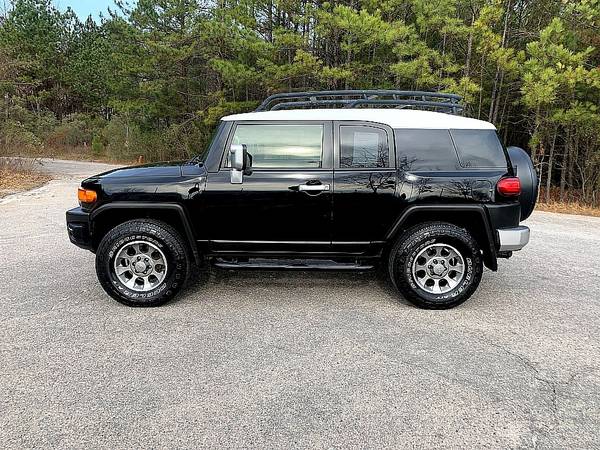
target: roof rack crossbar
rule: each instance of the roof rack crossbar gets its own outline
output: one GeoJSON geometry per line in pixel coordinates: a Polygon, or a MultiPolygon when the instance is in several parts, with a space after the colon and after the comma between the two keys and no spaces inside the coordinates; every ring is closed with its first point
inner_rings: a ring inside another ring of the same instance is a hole
{"type": "Polygon", "coordinates": [[[465,108],[460,104],[461,96],[454,94],[420,91],[380,90],[336,90],[334,91],[323,91],[293,92],[274,94],[265,99],[256,111],[276,110],[325,106],[339,106],[349,108],[354,108],[362,105],[411,106],[441,109],[458,115],[465,108]]]}
{"type": "Polygon", "coordinates": [[[399,99],[395,100],[377,99],[375,100],[356,100],[351,102],[348,107],[355,107],[361,105],[386,105],[409,106],[416,106],[436,108],[446,109],[450,110],[455,114],[456,114],[464,110],[464,106],[456,103],[446,102],[441,102],[421,100],[407,100],[399,99]]]}
{"type": "Polygon", "coordinates": [[[465,109],[462,105],[446,102],[441,102],[414,100],[370,100],[364,99],[350,100],[339,99],[335,100],[322,100],[317,103],[310,101],[299,101],[279,103],[274,105],[271,109],[272,111],[294,109],[313,106],[330,106],[341,105],[346,108],[354,108],[361,105],[379,105],[403,107],[408,106],[416,106],[449,110],[456,114],[465,109]]]}

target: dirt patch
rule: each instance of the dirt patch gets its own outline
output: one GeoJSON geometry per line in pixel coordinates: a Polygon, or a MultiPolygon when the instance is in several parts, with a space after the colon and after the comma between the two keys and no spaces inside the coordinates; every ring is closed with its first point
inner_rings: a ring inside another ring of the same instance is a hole
{"type": "Polygon", "coordinates": [[[45,173],[40,172],[37,168],[39,164],[37,161],[25,160],[18,158],[0,158],[0,198],[13,194],[33,189],[47,183],[52,177],[45,173]]]}

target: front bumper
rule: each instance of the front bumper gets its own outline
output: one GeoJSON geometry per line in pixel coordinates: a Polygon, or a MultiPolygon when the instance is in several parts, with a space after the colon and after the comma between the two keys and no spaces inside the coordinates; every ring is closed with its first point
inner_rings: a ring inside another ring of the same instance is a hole
{"type": "Polygon", "coordinates": [[[496,229],[499,246],[498,252],[505,252],[521,250],[529,242],[530,232],[529,228],[525,226],[516,226],[516,227],[496,229]]]}
{"type": "Polygon", "coordinates": [[[91,250],[92,248],[92,240],[90,230],[90,226],[89,213],[84,211],[79,207],[70,210],[66,212],[66,219],[68,235],[71,242],[77,246],[84,249],[91,250]]]}

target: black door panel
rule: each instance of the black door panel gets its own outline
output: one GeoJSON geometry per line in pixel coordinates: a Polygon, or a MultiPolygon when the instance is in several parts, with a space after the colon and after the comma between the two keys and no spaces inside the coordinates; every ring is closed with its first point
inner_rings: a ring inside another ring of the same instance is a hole
{"type": "Polygon", "coordinates": [[[345,171],[336,170],[334,178],[333,239],[334,243],[347,241],[367,243],[373,241],[381,241],[396,217],[402,200],[396,197],[396,169],[382,170],[345,171]]]}
{"type": "Polygon", "coordinates": [[[203,193],[207,216],[210,218],[209,241],[255,241],[278,242],[330,242],[331,197],[333,190],[315,191],[302,191],[301,187],[317,181],[323,186],[333,185],[332,170],[299,172],[281,171],[254,171],[249,175],[245,175],[242,184],[230,184],[230,170],[224,170],[214,174],[209,174],[206,189],[203,193]]]}
{"type": "Polygon", "coordinates": [[[371,123],[351,122],[335,122],[334,127],[334,183],[332,239],[334,246],[354,245],[359,248],[373,242],[383,241],[386,233],[402,207],[403,197],[398,197],[396,191],[397,175],[395,165],[393,134],[392,130],[385,126],[371,123]]]}

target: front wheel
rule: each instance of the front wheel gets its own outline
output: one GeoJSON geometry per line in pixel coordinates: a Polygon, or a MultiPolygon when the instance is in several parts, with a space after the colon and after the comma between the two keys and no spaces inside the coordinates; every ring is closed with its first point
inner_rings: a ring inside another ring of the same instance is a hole
{"type": "Polygon", "coordinates": [[[466,301],[476,290],[482,277],[483,263],[481,251],[476,241],[467,230],[448,223],[438,222],[430,222],[410,228],[404,233],[395,245],[390,253],[388,264],[390,276],[394,284],[407,300],[419,307],[431,309],[445,309],[454,307],[466,301]]]}
{"type": "Polygon", "coordinates": [[[186,243],[175,229],[163,222],[150,219],[139,219],[125,222],[115,227],[106,234],[100,243],[96,255],[96,270],[98,278],[103,288],[111,297],[128,306],[156,306],[166,303],[179,292],[187,280],[191,266],[189,252],[186,243]]]}

